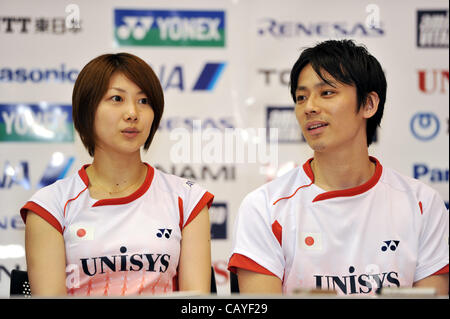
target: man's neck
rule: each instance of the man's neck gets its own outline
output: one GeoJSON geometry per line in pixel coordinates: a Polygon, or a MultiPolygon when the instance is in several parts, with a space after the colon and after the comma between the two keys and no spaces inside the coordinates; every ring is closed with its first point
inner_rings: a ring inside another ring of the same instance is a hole
{"type": "Polygon", "coordinates": [[[369,180],[375,174],[375,164],[370,161],[367,148],[359,152],[353,154],[333,153],[327,153],[315,152],[313,161],[311,163],[311,168],[314,174],[314,184],[327,191],[339,190],[352,188],[363,184],[369,180]]]}

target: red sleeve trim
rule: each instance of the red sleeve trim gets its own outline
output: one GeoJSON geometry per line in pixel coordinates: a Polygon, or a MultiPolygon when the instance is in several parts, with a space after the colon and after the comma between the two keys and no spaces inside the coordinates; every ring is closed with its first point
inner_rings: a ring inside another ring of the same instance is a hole
{"type": "Polygon", "coordinates": [[[179,216],[179,226],[181,231],[183,227],[184,216],[183,213],[184,210],[183,207],[183,201],[181,197],[178,197],[179,216]]]}
{"type": "Polygon", "coordinates": [[[183,228],[187,226],[200,212],[207,204],[208,210],[212,204],[214,197],[214,195],[206,191],[205,193],[190,214],[188,219],[183,227],[183,228]]]}
{"type": "Polygon", "coordinates": [[[228,270],[234,273],[237,273],[237,268],[239,268],[267,275],[269,275],[277,277],[279,277],[274,274],[268,270],[251,259],[243,255],[236,253],[232,255],[228,264],[228,270]]]}
{"type": "Polygon", "coordinates": [[[177,274],[173,277],[172,282],[172,291],[177,292],[175,291],[179,291],[178,278],[178,271],[177,269],[177,274]]]}
{"type": "Polygon", "coordinates": [[[277,222],[279,221],[275,221],[272,225],[272,231],[278,241],[280,245],[281,247],[282,245],[282,226],[277,222]]]}
{"type": "Polygon", "coordinates": [[[432,275],[432,276],[437,275],[439,275],[449,273],[449,264],[448,264],[433,274],[432,275]]]}
{"type": "Polygon", "coordinates": [[[39,205],[33,202],[29,201],[21,208],[20,213],[25,224],[26,222],[26,218],[28,210],[34,212],[45,220],[57,230],[62,234],[63,234],[63,230],[60,224],[56,218],[50,213],[39,205]]]}

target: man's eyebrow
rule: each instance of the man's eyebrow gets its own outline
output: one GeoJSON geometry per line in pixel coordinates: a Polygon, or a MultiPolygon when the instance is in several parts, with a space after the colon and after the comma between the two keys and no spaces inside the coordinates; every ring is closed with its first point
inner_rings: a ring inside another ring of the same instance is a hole
{"type": "MultiPolygon", "coordinates": [[[[313,88],[320,88],[326,86],[335,86],[335,83],[331,82],[327,83],[323,81],[321,82],[320,82],[314,85],[313,88]]],[[[301,85],[297,87],[297,91],[305,90],[309,89],[305,86],[301,86],[301,85]]]]}

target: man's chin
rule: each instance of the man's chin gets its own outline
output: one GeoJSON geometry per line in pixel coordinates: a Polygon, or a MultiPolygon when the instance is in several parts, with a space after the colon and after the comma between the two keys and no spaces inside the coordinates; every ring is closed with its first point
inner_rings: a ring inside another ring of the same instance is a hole
{"type": "Polygon", "coordinates": [[[314,152],[322,152],[326,150],[326,145],[324,143],[320,142],[308,142],[308,144],[314,152]]]}

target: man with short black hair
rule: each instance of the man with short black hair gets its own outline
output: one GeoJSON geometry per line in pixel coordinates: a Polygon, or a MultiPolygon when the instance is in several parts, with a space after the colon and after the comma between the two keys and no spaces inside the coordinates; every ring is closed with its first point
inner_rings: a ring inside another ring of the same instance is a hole
{"type": "Polygon", "coordinates": [[[240,293],[292,293],[299,289],[325,289],[348,295],[379,293],[383,287],[434,287],[438,294],[448,294],[448,265],[449,261],[448,242],[449,226],[448,211],[438,193],[428,186],[382,165],[376,158],[369,156],[368,150],[383,114],[387,88],[385,76],[380,64],[366,49],[349,40],[329,40],[303,51],[291,70],[291,94],[295,104],[295,114],[307,142],[314,151],[314,156],[303,165],[260,187],[246,196],[241,205],[236,222],[232,255],[229,262],[229,269],[238,274],[240,293]]]}

